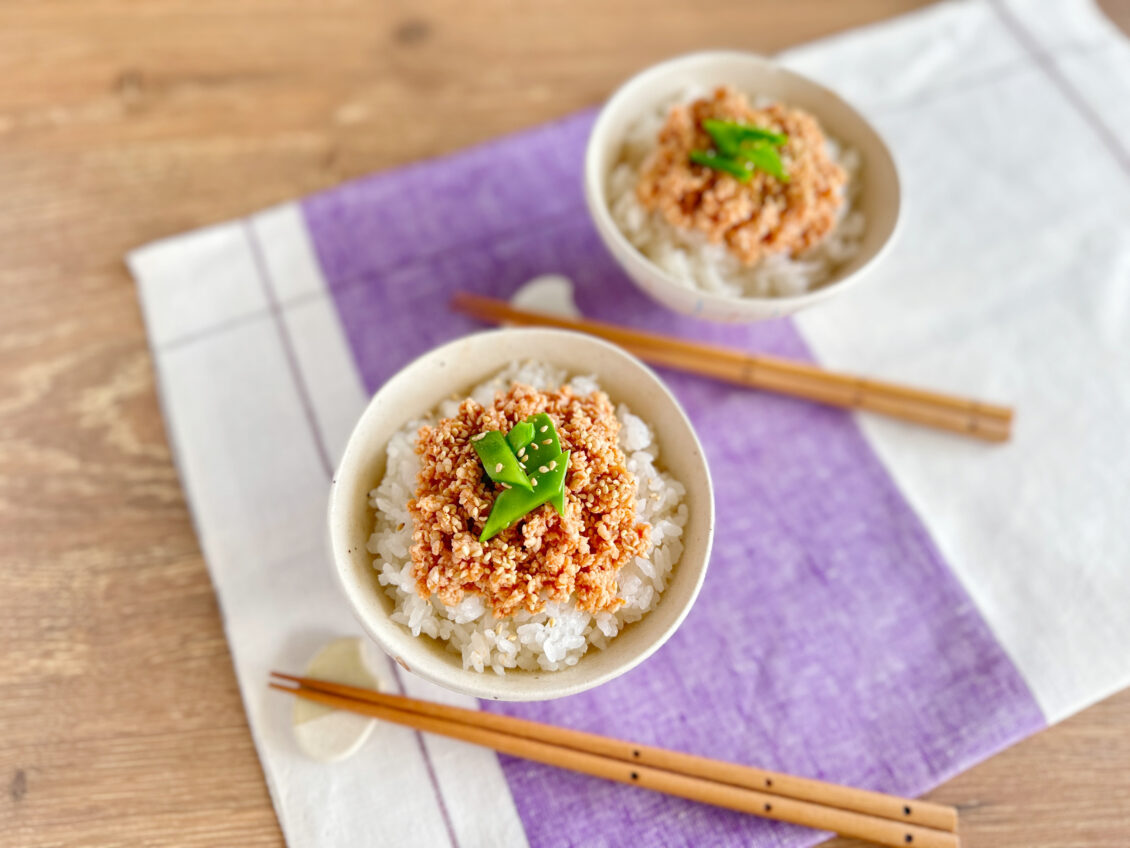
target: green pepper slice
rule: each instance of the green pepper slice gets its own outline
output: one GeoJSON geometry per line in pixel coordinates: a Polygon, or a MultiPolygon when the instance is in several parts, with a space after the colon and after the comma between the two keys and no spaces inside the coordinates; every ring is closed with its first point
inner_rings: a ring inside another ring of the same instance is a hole
{"type": "Polygon", "coordinates": [[[552,502],[558,497],[562,498],[562,510],[565,478],[571,453],[567,450],[545,464],[547,471],[534,470],[529,475],[533,491],[515,488],[505,489],[498,493],[491,511],[480,537],[480,542],[485,542],[503,530],[509,527],[541,505],[552,502]]]}
{"type": "Polygon", "coordinates": [[[472,438],[472,444],[482,463],[486,472],[493,482],[507,484],[523,490],[532,491],[533,487],[506,439],[501,432],[492,430],[472,438]]]}
{"type": "Polygon", "coordinates": [[[521,421],[509,430],[506,436],[506,440],[511,449],[515,453],[528,445],[533,441],[535,432],[534,427],[529,421],[521,421]]]}

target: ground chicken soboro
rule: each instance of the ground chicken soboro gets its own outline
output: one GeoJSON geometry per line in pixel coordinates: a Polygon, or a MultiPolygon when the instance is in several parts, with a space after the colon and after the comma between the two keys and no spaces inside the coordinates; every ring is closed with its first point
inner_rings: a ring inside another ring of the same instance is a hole
{"type": "Polygon", "coordinates": [[[722,86],[711,97],[673,106],[659,135],[657,147],[643,164],[637,188],[638,199],[646,209],[658,212],[671,226],[702,231],[712,243],[724,243],[747,266],[754,265],[768,253],[797,254],[821,241],[834,228],[843,202],[844,170],[827,154],[825,138],[816,120],[808,113],[776,103],[753,109],[744,95],[731,88],[722,86]],[[779,152],[789,180],[785,183],[757,169],[746,184],[730,175],[690,162],[689,155],[693,149],[708,150],[714,145],[701,123],[708,118],[744,123],[787,134],[789,140],[779,152]]]}
{"type": "Polygon", "coordinates": [[[413,575],[422,598],[435,593],[445,605],[457,605],[467,592],[481,594],[498,619],[524,609],[539,612],[547,600],[564,601],[574,594],[577,607],[590,612],[611,611],[619,607],[617,576],[622,565],[647,552],[651,527],[636,522],[636,482],[617,443],[620,425],[609,399],[601,392],[579,397],[567,386],[547,395],[519,383],[487,407],[465,399],[456,415],[420,429],[415,447],[421,463],[415,498],[407,505],[414,521],[413,575]],[[484,544],[478,539],[493,504],[496,488],[485,474],[470,437],[489,430],[506,431],[532,414],[545,411],[552,417],[563,450],[572,450],[566,481],[564,517],[546,503],[484,544]]]}

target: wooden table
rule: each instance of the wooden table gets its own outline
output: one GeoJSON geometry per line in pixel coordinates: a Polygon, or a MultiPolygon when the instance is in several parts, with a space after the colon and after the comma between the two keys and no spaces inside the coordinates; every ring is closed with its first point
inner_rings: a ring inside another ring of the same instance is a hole
{"type": "MultiPolygon", "coordinates": [[[[367,172],[457,148],[598,102],[620,80],[644,64],[693,48],[722,44],[770,51],[922,5],[923,0],[728,2],[724,0],[557,0],[518,13],[502,0],[398,2],[285,0],[96,0],[78,3],[13,1],[0,6],[0,641],[0,843],[15,845],[277,845],[282,841],[244,718],[216,604],[166,443],[134,287],[121,261],[126,250],[154,238],[239,215],[367,172]]],[[[1130,832],[1130,692],[1126,692],[988,761],[932,793],[932,798],[960,806],[969,846],[1074,846],[1123,843],[1130,832]]],[[[1107,0],[1104,7],[1125,28],[1130,25],[1130,0],[1107,0]]]]}

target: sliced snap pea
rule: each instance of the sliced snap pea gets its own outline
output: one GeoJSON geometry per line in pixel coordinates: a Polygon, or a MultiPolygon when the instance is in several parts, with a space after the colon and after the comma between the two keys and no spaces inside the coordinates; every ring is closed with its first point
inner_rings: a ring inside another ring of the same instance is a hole
{"type": "Polygon", "coordinates": [[[491,430],[472,440],[473,446],[491,480],[497,483],[504,483],[522,490],[532,490],[533,486],[520,465],[517,458],[501,432],[491,430]]]}
{"type": "Polygon", "coordinates": [[[533,491],[516,488],[505,489],[498,493],[491,511],[480,537],[480,542],[485,542],[503,530],[512,525],[538,507],[546,503],[556,503],[555,498],[561,498],[561,505],[559,512],[563,511],[563,497],[565,478],[569,463],[570,451],[565,451],[548,462],[545,473],[534,467],[529,476],[533,491]]]}
{"type": "MultiPolygon", "coordinates": [[[[554,423],[551,417],[545,413],[539,413],[526,420],[535,427],[535,443],[539,448],[533,452],[532,457],[537,462],[533,467],[539,467],[561,460],[562,454],[559,437],[554,423]]],[[[564,485],[550,502],[559,515],[564,515],[564,485]]]]}
{"type": "Polygon", "coordinates": [[[534,437],[522,458],[523,467],[527,469],[535,468],[561,453],[561,447],[554,423],[547,413],[538,413],[526,419],[534,428],[534,437]]]}
{"type": "Polygon", "coordinates": [[[739,148],[738,159],[745,157],[747,164],[772,176],[783,182],[787,182],[789,178],[778,153],[772,146],[764,142],[743,142],[739,148]]]}
{"type": "Polygon", "coordinates": [[[523,420],[510,429],[506,436],[506,440],[510,447],[515,453],[528,445],[533,441],[535,432],[532,423],[523,420]]]}
{"type": "Polygon", "coordinates": [[[714,151],[692,150],[689,156],[691,162],[722,172],[727,173],[744,183],[749,181],[752,175],[751,171],[744,166],[740,161],[719,154],[714,151]]]}
{"type": "MultiPolygon", "coordinates": [[[[565,494],[564,477],[562,477],[562,484],[556,492],[549,502],[560,516],[564,516],[565,506],[565,494]]],[[[554,462],[559,466],[563,466],[567,467],[570,454],[568,450],[549,462],[552,469],[554,462]]]]}
{"type": "Polygon", "coordinates": [[[702,123],[703,128],[711,137],[720,152],[728,156],[737,156],[742,143],[753,141],[766,142],[777,147],[783,146],[789,140],[787,135],[752,125],[714,119],[706,119],[702,123]]]}

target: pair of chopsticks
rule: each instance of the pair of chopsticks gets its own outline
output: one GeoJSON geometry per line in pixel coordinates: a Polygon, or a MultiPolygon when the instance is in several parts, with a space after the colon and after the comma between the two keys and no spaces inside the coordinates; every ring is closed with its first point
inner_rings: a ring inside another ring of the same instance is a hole
{"type": "Polygon", "coordinates": [[[1010,437],[1013,412],[1007,407],[852,375],[830,372],[810,364],[658,335],[601,322],[569,318],[517,309],[502,301],[461,291],[451,300],[453,309],[486,322],[555,327],[589,333],[621,346],[647,362],[750,387],[779,393],[844,408],[861,409],[994,442],[1006,441],[1010,437]]]}
{"type": "Polygon", "coordinates": [[[952,807],[802,778],[510,717],[453,707],[315,679],[274,672],[270,687],[340,710],[345,710],[494,749],[502,753],[767,818],[830,831],[882,845],[921,848],[955,848],[961,844],[956,832],[958,812],[952,807]]]}

